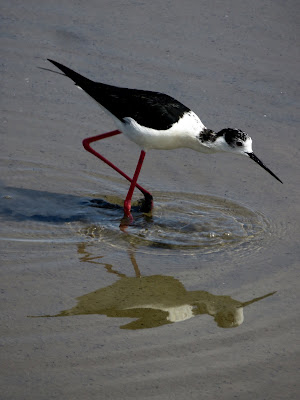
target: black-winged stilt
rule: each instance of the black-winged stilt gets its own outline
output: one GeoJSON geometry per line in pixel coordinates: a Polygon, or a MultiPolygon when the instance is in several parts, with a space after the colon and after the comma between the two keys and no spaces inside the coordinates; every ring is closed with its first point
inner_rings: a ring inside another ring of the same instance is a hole
{"type": "Polygon", "coordinates": [[[152,208],[152,197],[150,193],[139,185],[137,181],[144,159],[147,150],[152,149],[168,150],[178,148],[189,148],[203,153],[228,152],[247,156],[257,163],[275,178],[282,183],[280,179],[256,157],[252,150],[252,139],[241,130],[228,128],[217,132],[206,128],[195,113],[177,100],[165,94],[157,92],[117,87],[93,81],[81,75],[69,68],[55,61],[48,59],[59,69],[95,100],[114,120],[118,129],[83,140],[83,147],[106,163],[131,182],[124,204],[124,214],[131,219],[131,200],[135,186],[144,194],[146,204],[149,210],[152,208]],[[122,133],[141,148],[140,157],[133,178],[131,178],[108,160],[90,147],[90,143],[102,139],[116,135],[122,133]]]}

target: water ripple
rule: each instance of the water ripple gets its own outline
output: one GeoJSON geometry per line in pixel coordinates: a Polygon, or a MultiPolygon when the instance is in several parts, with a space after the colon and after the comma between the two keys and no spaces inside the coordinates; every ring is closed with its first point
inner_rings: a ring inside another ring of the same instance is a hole
{"type": "MultiPolygon", "coordinates": [[[[125,229],[125,233],[119,229],[119,219],[112,216],[118,214],[120,218],[123,214],[121,205],[114,210],[107,209],[100,201],[99,205],[97,222],[87,226],[80,230],[81,235],[109,243],[116,247],[121,247],[128,241],[138,247],[162,249],[178,249],[183,252],[188,253],[199,251],[209,253],[222,250],[222,248],[248,244],[248,246],[259,247],[259,242],[269,231],[270,227],[266,218],[262,215],[232,201],[212,196],[182,193],[155,192],[154,196],[155,206],[151,216],[133,212],[134,222],[125,229]]],[[[120,199],[111,197],[106,199],[108,204],[120,204],[120,199]]],[[[95,206],[95,202],[89,205],[95,206]]]]}
{"type": "Polygon", "coordinates": [[[75,176],[72,171],[55,169],[55,167],[31,162],[17,161],[17,167],[12,161],[2,160],[2,171],[12,186],[2,186],[0,196],[0,240],[70,243],[86,241],[97,241],[112,247],[128,249],[128,244],[134,245],[139,252],[153,252],[161,254],[174,254],[174,250],[187,254],[205,254],[233,249],[235,252],[254,251],[260,248],[262,241],[268,240],[276,230],[262,214],[236,202],[215,196],[172,192],[154,192],[154,208],[151,215],[141,213],[137,204],[133,204],[134,221],[132,225],[120,229],[120,224],[123,217],[123,197],[86,193],[76,195],[22,188],[20,183],[55,188],[65,187],[66,183],[71,187],[95,186],[94,180],[102,188],[113,186],[114,180],[105,176],[82,173],[75,176]]]}

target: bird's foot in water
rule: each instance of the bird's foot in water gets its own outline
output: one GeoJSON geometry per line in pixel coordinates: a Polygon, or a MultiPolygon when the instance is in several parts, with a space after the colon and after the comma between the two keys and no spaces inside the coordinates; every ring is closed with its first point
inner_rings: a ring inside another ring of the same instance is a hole
{"type": "Polygon", "coordinates": [[[149,213],[152,211],[153,207],[153,196],[150,194],[145,194],[145,196],[144,198],[139,200],[138,203],[138,207],[139,211],[145,213],[149,213]]]}
{"type": "Polygon", "coordinates": [[[124,216],[121,221],[120,227],[126,227],[132,224],[133,220],[134,220],[130,210],[132,210],[136,212],[141,212],[146,214],[150,214],[153,208],[153,199],[152,195],[146,193],[144,198],[139,200],[137,206],[133,206],[131,209],[131,201],[125,200],[124,205],[124,216]]]}
{"type": "Polygon", "coordinates": [[[153,207],[153,199],[152,195],[148,194],[145,194],[145,198],[138,200],[138,202],[137,206],[135,206],[131,207],[131,201],[125,200],[124,203],[124,217],[131,218],[132,218],[131,214],[131,210],[135,211],[136,212],[149,213],[152,211],[153,207]]]}

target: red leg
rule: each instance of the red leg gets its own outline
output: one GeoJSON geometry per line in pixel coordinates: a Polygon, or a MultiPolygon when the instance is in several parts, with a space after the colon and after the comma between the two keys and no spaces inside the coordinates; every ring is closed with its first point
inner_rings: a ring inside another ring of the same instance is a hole
{"type": "Polygon", "coordinates": [[[135,186],[137,186],[137,180],[141,170],[144,159],[146,154],[144,150],[142,150],[140,154],[140,156],[131,184],[124,203],[124,212],[125,216],[130,217],[131,217],[131,212],[130,214],[131,206],[131,201],[135,186]]]}
{"type": "MultiPolygon", "coordinates": [[[[115,131],[108,132],[84,139],[82,143],[85,149],[97,157],[108,165],[120,174],[130,182],[132,183],[134,181],[130,177],[121,170],[107,159],[94,150],[90,145],[90,143],[116,135],[122,133],[122,132],[118,130],[113,130],[115,131]]],[[[145,209],[152,209],[152,199],[153,201],[152,195],[135,181],[135,184],[131,187],[133,187],[132,192],[133,192],[135,186],[144,194],[145,198],[145,209]]],[[[133,195],[131,194],[130,201],[132,196],[133,195]]],[[[138,174],[136,178],[137,181],[138,174]]],[[[140,167],[141,169],[142,163],[140,167]]],[[[129,211],[130,214],[130,208],[129,211]]]]}

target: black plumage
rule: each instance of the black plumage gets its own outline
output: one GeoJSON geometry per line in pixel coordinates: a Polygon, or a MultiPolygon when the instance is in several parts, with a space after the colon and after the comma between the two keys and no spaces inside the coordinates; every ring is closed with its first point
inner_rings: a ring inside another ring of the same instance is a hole
{"type": "Polygon", "coordinates": [[[190,109],[175,99],[168,95],[158,92],[134,89],[123,88],[92,81],[69,68],[55,61],[47,59],[52,63],[71,79],[88,94],[112,114],[124,123],[124,117],[129,117],[133,119],[141,125],[150,128],[158,130],[167,130],[182,117],[185,113],[190,111],[190,109]]]}

